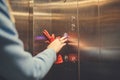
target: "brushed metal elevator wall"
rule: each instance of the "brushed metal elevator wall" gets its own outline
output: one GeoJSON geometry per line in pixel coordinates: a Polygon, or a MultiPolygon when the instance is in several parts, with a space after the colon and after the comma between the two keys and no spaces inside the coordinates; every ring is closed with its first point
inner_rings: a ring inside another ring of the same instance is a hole
{"type": "Polygon", "coordinates": [[[15,23],[21,39],[22,39],[25,45],[25,50],[32,52],[34,56],[35,55],[39,52],[44,50],[47,46],[46,39],[43,34],[42,32],[45,28],[50,34],[54,33],[57,36],[63,36],[65,32],[66,33],[67,33],[69,38],[67,39],[69,40],[66,46],[59,52],[62,56],[64,62],[60,64],[54,64],[53,66],[47,75],[44,79],[45,80],[113,80],[120,79],[120,42],[120,0],[18,0],[10,0],[13,10],[13,12],[12,12],[15,17],[16,21],[16,23],[15,23]]]}
{"type": "Polygon", "coordinates": [[[120,23],[120,15],[119,17],[120,10],[119,12],[120,7],[120,5],[119,7],[120,1],[118,0],[85,0],[83,2],[85,1],[85,3],[83,6],[81,2],[83,1],[79,1],[79,29],[80,51],[80,79],[83,80],[111,80],[120,79],[119,75],[120,69],[119,70],[120,63],[119,65],[120,59],[120,44],[119,39],[120,41],[120,35],[119,33],[120,27],[119,28],[120,23]]]}
{"type": "Polygon", "coordinates": [[[25,50],[32,52],[33,50],[33,42],[32,44],[33,38],[33,15],[32,17],[33,11],[33,6],[31,5],[33,2],[29,0],[18,0],[20,1],[16,0],[9,0],[10,2],[10,3],[12,10],[12,14],[13,14],[15,19],[15,23],[17,30],[19,34],[20,39],[22,40],[24,44],[25,50]]]}

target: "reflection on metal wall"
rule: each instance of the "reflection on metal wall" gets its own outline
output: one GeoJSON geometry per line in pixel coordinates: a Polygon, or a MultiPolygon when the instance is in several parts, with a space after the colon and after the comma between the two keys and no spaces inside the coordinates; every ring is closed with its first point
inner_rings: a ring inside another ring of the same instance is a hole
{"type": "Polygon", "coordinates": [[[15,19],[15,23],[17,30],[18,30],[20,39],[24,42],[25,50],[30,51],[32,51],[32,47],[31,47],[33,43],[30,42],[32,42],[31,39],[32,41],[32,36],[30,35],[34,34],[32,32],[33,30],[31,26],[33,25],[31,25],[33,22],[31,18],[32,11],[31,13],[31,11],[30,0],[18,0],[20,1],[16,0],[10,0],[10,3],[13,11],[12,14],[14,15],[15,19]]]}
{"type": "Polygon", "coordinates": [[[33,15],[34,21],[34,26],[33,24],[34,28],[33,31],[34,29],[34,45],[33,50],[34,48],[33,52],[34,50],[34,55],[41,51],[45,49],[47,45],[45,42],[45,38],[42,33],[43,30],[46,29],[50,32],[51,32],[51,11],[49,7],[50,6],[42,5],[46,3],[47,4],[51,3],[50,2],[49,0],[34,0],[34,9],[33,7],[34,11],[33,13],[34,17],[33,15]]]}
{"type": "Polygon", "coordinates": [[[119,70],[120,64],[119,65],[120,59],[120,27],[120,0],[18,0],[13,0],[9,1],[11,2],[13,10],[13,16],[14,14],[16,20],[16,24],[20,37],[23,41],[25,45],[25,49],[31,51],[29,50],[33,51],[33,55],[35,55],[39,52],[45,49],[47,45],[45,42],[46,38],[43,36],[42,31],[46,28],[50,34],[53,33],[57,36],[63,36],[64,33],[67,33],[69,37],[69,41],[67,45],[59,52],[62,56],[64,62],[60,64],[54,64],[48,74],[44,79],[45,80],[113,80],[120,79],[119,75],[120,69],[119,70]]]}
{"type": "Polygon", "coordinates": [[[48,78],[46,80],[50,79],[51,80],[78,80],[78,65],[77,61],[78,51],[74,46],[71,45],[75,42],[73,41],[76,41],[77,47],[78,45],[78,40],[76,40],[78,39],[74,40],[75,35],[77,37],[78,33],[77,24],[77,0],[51,0],[51,3],[47,5],[49,5],[50,6],[52,14],[52,33],[55,33],[56,36],[63,36],[64,33],[67,33],[69,37],[69,43],[60,51],[60,55],[61,54],[63,58],[63,62],[62,64],[54,65],[51,71],[52,75],[52,79],[48,78]],[[75,7],[73,8],[70,7],[75,7]],[[75,4],[72,4],[73,3],[75,4]]]}

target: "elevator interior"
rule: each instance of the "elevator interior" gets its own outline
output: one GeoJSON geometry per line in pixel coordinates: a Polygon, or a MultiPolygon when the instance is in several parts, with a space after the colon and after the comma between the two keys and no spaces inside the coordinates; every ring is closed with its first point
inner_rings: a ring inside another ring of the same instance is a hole
{"type": "Polygon", "coordinates": [[[37,54],[39,52],[44,50],[48,44],[44,42],[46,41],[46,39],[42,33],[42,32],[45,28],[50,34],[54,33],[56,37],[57,36],[63,36],[64,33],[67,33],[69,37],[69,41],[65,47],[59,52],[62,56],[63,60],[63,63],[59,64],[54,64],[53,66],[47,75],[44,79],[45,80],[119,80],[120,78],[119,73],[120,75],[120,0],[10,0],[10,5],[11,3],[13,11],[12,13],[15,17],[16,22],[15,20],[16,27],[19,33],[20,39],[24,41],[25,50],[31,52],[33,56],[37,54]]]}

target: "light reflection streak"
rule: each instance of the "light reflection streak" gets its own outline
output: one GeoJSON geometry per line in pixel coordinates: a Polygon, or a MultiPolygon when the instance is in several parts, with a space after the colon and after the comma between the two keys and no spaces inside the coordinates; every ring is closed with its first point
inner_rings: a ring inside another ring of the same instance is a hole
{"type": "MultiPolygon", "coordinates": [[[[53,14],[52,19],[58,20],[62,20],[66,18],[64,18],[66,15],[66,14],[51,13],[49,12],[37,12],[38,10],[43,8],[44,10],[48,9],[52,9],[52,7],[55,7],[53,9],[60,9],[58,8],[62,9],[62,8],[66,9],[65,8],[70,9],[74,8],[73,9],[77,7],[77,3],[74,1],[65,3],[59,2],[54,2],[50,3],[36,4],[36,3],[34,4],[38,6],[34,8],[37,10],[33,13],[34,16],[38,16],[34,18],[37,19],[45,20],[43,19],[47,20],[51,19],[51,14],[52,16],[53,14]]],[[[79,4],[78,7],[81,8],[90,6],[94,5],[98,5],[98,0],[86,0],[82,1],[79,1],[78,4],[79,4]]],[[[120,15],[115,13],[120,13],[120,11],[119,11],[115,9],[113,10],[111,11],[112,10],[107,10],[107,12],[113,12],[114,11],[114,13],[105,15],[102,15],[101,18],[112,16],[114,15],[115,17],[112,17],[116,19],[116,15],[117,16],[120,15]]],[[[12,12],[13,15],[18,16],[29,16],[29,13],[23,12],[12,12]]],[[[87,18],[84,17],[86,16],[80,16],[80,20],[87,20],[96,19],[99,17],[92,16],[94,17],[87,16],[87,18]]],[[[105,0],[99,0],[99,4],[100,2],[99,6],[100,5],[108,4],[114,1],[109,0],[111,1],[105,0]]],[[[67,15],[71,15],[72,14],[67,14],[67,15]]]]}
{"type": "Polygon", "coordinates": [[[37,36],[36,35],[35,40],[44,40],[47,39],[43,36],[37,36]]]}
{"type": "MultiPolygon", "coordinates": [[[[48,9],[49,6],[49,9],[59,9],[59,8],[62,9],[63,8],[63,9],[72,9],[72,8],[76,8],[77,7],[77,2],[75,1],[64,3],[62,2],[43,3],[43,4],[36,4],[35,2],[34,5],[37,6],[37,7],[34,7],[38,9],[42,9],[43,8],[45,10],[45,9],[48,9]],[[39,8],[37,8],[38,6],[39,8]]],[[[79,8],[82,8],[82,7],[87,7],[92,5],[98,5],[98,0],[85,0],[85,1],[80,1],[78,2],[79,5],[78,6],[79,8]]],[[[27,16],[29,14],[24,12],[12,12],[13,13],[13,15],[27,16]]],[[[38,13],[35,12],[34,15],[51,15],[47,13],[40,13],[39,11],[38,13]]],[[[102,4],[108,3],[108,0],[99,0],[99,2],[101,2],[101,6],[102,4]]],[[[25,6],[27,2],[25,2],[23,1],[23,2],[14,2],[14,5],[16,3],[18,4],[19,3],[19,4],[22,4],[23,3],[25,6]]],[[[110,2],[110,1],[109,1],[110,2]]]]}
{"type": "Polygon", "coordinates": [[[11,12],[12,15],[17,16],[29,16],[29,13],[25,12],[11,12]]]}
{"type": "Polygon", "coordinates": [[[74,47],[78,50],[85,52],[86,53],[81,53],[83,54],[87,54],[87,56],[94,56],[92,57],[96,58],[101,55],[104,59],[112,59],[116,60],[119,59],[120,53],[119,55],[120,51],[118,48],[119,47],[103,47],[99,46],[102,44],[100,44],[97,46],[90,46],[85,42],[80,40],[79,42],[78,38],[79,37],[75,35],[77,34],[71,33],[68,35],[70,36],[68,40],[69,40],[68,46],[69,45],[70,45],[74,47]],[[118,50],[115,50],[116,49],[118,50]]]}
{"type": "MultiPolygon", "coordinates": [[[[89,47],[89,46],[87,46],[87,44],[85,45],[85,43],[81,42],[78,43],[78,41],[77,42],[75,41],[69,43],[69,45],[73,46],[79,50],[81,50],[85,52],[85,54],[87,54],[88,56],[98,57],[98,55],[101,55],[102,57],[106,59],[119,59],[120,54],[119,53],[120,51],[119,50],[116,50],[114,51],[114,50],[109,50],[109,48],[101,48],[99,45],[98,47],[89,47]],[[101,50],[101,53],[98,51],[101,50]],[[81,46],[78,46],[78,44],[81,46]],[[102,53],[102,54],[101,54],[102,53]],[[102,56],[103,55],[103,56],[102,56]]],[[[84,54],[83,52],[82,54],[84,54]]]]}
{"type": "Polygon", "coordinates": [[[98,1],[100,4],[101,5],[107,4],[113,1],[105,0],[85,0],[83,1],[78,1],[78,4],[77,2],[77,1],[65,2],[67,3],[59,2],[46,3],[40,4],[35,4],[35,6],[38,6],[42,8],[40,9],[48,9],[48,5],[50,9],[73,9],[77,7],[77,3],[78,5],[78,9],[79,8],[87,7],[95,5],[98,5],[98,1]]]}

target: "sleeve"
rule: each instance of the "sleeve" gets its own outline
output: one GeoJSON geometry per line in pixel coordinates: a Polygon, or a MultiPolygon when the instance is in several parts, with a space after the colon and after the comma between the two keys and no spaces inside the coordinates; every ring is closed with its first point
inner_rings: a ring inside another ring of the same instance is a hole
{"type": "Polygon", "coordinates": [[[56,59],[56,54],[54,50],[52,49],[47,49],[40,53],[34,57],[32,57],[31,53],[24,51],[24,49],[22,41],[18,38],[18,34],[16,30],[14,25],[10,19],[9,13],[5,3],[4,1],[6,0],[0,0],[0,76],[1,76],[7,80],[38,80],[43,78],[47,73],[56,59]]]}

